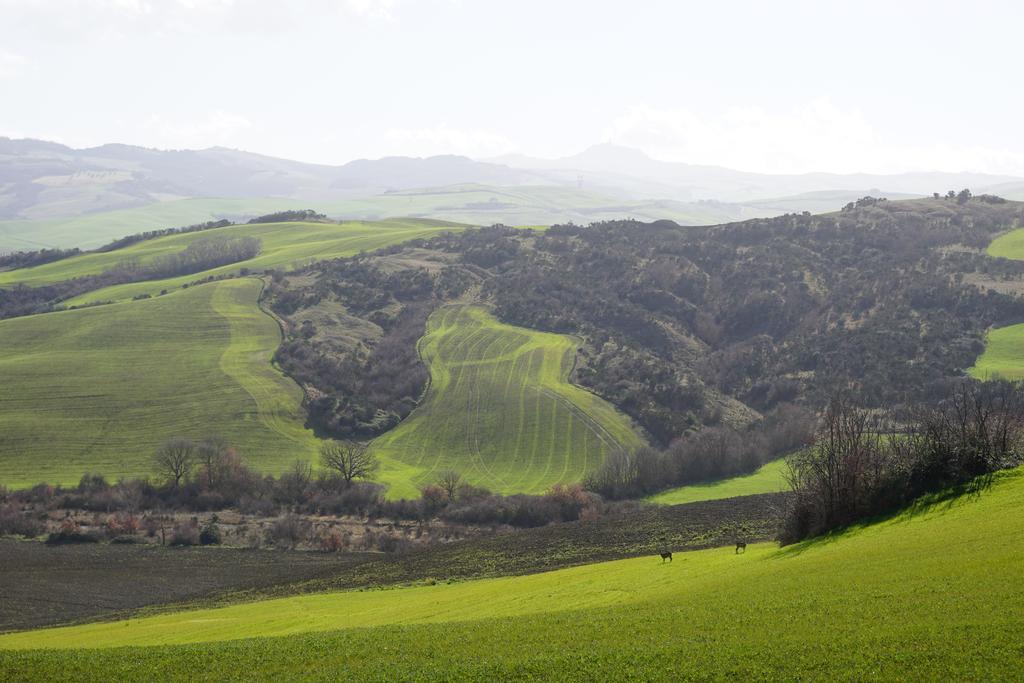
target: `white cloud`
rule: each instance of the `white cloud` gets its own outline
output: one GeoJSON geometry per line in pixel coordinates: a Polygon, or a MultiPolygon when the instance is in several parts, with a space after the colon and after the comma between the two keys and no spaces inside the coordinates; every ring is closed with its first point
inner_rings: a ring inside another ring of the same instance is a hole
{"type": "Polygon", "coordinates": [[[477,158],[503,154],[514,150],[515,146],[509,139],[499,134],[487,130],[454,128],[443,124],[432,127],[418,128],[391,128],[384,133],[383,141],[390,153],[415,156],[426,156],[442,154],[459,154],[477,158]]]}
{"type": "Polygon", "coordinates": [[[149,139],[155,139],[158,146],[179,149],[195,149],[230,144],[236,141],[240,133],[253,128],[252,122],[240,115],[217,109],[195,119],[187,120],[169,118],[159,114],[153,114],[140,127],[149,139]]]}
{"type": "Polygon", "coordinates": [[[655,158],[699,164],[711,164],[751,171],[773,173],[798,173],[816,171],[894,173],[916,170],[937,170],[954,172],[980,170],[997,173],[1024,173],[1024,156],[1007,151],[967,145],[936,144],[925,146],[891,145],[880,140],[872,124],[858,110],[845,110],[822,97],[784,111],[769,111],[760,107],[732,107],[713,117],[703,116],[687,109],[660,109],[645,105],[636,105],[614,120],[605,132],[606,139],[615,143],[640,148],[655,158]]]}
{"type": "Polygon", "coordinates": [[[14,78],[21,75],[27,67],[29,62],[27,58],[21,55],[16,54],[0,50],[0,79],[5,79],[14,78]]]}

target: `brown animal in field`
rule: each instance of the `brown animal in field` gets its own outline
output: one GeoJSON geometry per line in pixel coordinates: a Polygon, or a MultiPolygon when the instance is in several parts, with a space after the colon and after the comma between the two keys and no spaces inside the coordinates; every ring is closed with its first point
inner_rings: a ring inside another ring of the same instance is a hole
{"type": "Polygon", "coordinates": [[[660,553],[660,555],[661,559],[662,557],[663,563],[667,559],[671,564],[673,557],[671,552],[664,552],[660,553]]]}
{"type": "Polygon", "coordinates": [[[746,547],[746,543],[742,541],[738,541],[736,544],[736,554],[740,554],[739,553],[741,549],[745,552],[746,547]]]}

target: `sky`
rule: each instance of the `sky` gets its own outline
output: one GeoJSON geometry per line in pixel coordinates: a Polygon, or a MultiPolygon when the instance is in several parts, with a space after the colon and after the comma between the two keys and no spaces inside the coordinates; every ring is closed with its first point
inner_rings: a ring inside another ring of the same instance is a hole
{"type": "Polygon", "coordinates": [[[555,159],[603,141],[640,148],[654,158],[772,173],[821,171],[886,173],[916,170],[967,171],[1024,175],[1020,31],[1024,23],[1024,5],[1018,2],[804,1],[510,0],[0,0],[0,136],[43,138],[82,148],[114,141],[171,150],[219,145],[309,162],[340,164],[356,158],[454,153],[483,159],[512,152],[555,159]]]}

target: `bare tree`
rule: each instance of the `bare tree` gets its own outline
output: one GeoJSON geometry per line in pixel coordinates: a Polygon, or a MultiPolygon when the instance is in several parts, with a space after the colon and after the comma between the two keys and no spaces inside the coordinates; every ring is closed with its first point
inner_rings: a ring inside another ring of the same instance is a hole
{"type": "Polygon", "coordinates": [[[352,480],[358,478],[368,478],[374,474],[378,467],[377,459],[370,453],[366,444],[350,441],[331,441],[324,444],[320,450],[322,463],[324,467],[338,473],[348,486],[352,480]]]}
{"type": "Polygon", "coordinates": [[[215,490],[223,478],[224,462],[228,453],[229,446],[226,440],[219,436],[211,436],[198,443],[196,447],[197,459],[202,467],[206,480],[207,487],[215,490]]]}
{"type": "Polygon", "coordinates": [[[296,460],[288,471],[282,473],[278,480],[278,494],[279,502],[298,504],[302,502],[308,491],[312,480],[312,467],[308,462],[301,460],[296,460]]]}
{"type": "Polygon", "coordinates": [[[449,500],[454,500],[456,492],[462,482],[462,476],[457,472],[453,470],[447,470],[440,473],[436,484],[447,493],[449,500]]]}
{"type": "Polygon", "coordinates": [[[179,487],[183,479],[187,479],[194,463],[196,447],[194,443],[186,439],[176,438],[168,441],[158,448],[154,456],[154,463],[158,471],[174,483],[175,488],[179,487]]]}

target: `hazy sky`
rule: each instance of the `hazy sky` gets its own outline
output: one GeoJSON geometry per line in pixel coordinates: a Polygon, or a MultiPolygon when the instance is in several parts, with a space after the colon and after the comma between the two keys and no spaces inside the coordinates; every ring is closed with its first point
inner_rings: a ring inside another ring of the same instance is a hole
{"type": "Polygon", "coordinates": [[[1024,174],[1023,4],[1016,2],[879,2],[507,0],[0,0],[0,136],[48,138],[78,147],[117,141],[167,149],[222,145],[308,161],[338,164],[359,157],[456,153],[479,157],[515,152],[550,157],[569,155],[602,140],[641,148],[656,158],[769,172],[963,170],[1024,174]]]}

